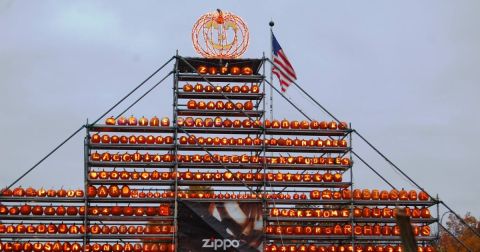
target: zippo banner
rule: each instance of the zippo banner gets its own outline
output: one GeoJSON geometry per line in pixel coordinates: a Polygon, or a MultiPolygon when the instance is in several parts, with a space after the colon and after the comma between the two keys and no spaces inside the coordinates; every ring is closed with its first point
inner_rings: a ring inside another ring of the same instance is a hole
{"type": "Polygon", "coordinates": [[[179,202],[178,215],[178,251],[184,252],[262,252],[263,230],[262,207],[261,203],[220,202],[214,203],[192,202],[179,202]]]}

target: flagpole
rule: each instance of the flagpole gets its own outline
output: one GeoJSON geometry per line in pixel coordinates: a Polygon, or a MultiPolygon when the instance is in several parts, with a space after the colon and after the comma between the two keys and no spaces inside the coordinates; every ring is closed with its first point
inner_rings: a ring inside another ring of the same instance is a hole
{"type": "MultiPolygon", "coordinates": [[[[270,41],[271,49],[270,51],[271,55],[270,60],[274,61],[273,60],[273,29],[274,23],[272,19],[269,23],[270,29],[270,41]]],[[[271,84],[270,89],[270,118],[272,122],[273,120],[273,88],[271,84]]],[[[273,83],[273,64],[269,64],[271,65],[270,70],[270,83],[273,83]]]]}

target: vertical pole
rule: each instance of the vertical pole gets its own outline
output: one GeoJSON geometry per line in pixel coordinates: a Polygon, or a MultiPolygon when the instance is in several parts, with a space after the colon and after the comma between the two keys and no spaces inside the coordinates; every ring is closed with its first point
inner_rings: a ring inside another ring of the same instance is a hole
{"type": "MultiPolygon", "coordinates": [[[[354,250],[355,244],[355,236],[354,232],[355,224],[354,210],[355,206],[353,196],[354,187],[353,186],[354,182],[353,181],[353,165],[351,166],[349,170],[350,170],[350,180],[351,184],[350,188],[352,196],[350,200],[351,200],[350,208],[351,222],[352,229],[351,240],[351,244],[354,250]]],[[[354,149],[353,148],[352,144],[353,140],[353,136],[351,132],[350,131],[349,135],[350,148],[354,149]]],[[[350,153],[350,159],[351,165],[353,162],[353,157],[351,151],[350,153]]],[[[349,129],[350,127],[351,130],[352,126],[350,122],[349,129]]]]}
{"type": "Polygon", "coordinates": [[[439,207],[440,207],[439,201],[439,197],[437,193],[436,198],[436,210],[437,214],[436,212],[437,220],[437,230],[436,243],[438,243],[440,239],[440,214],[439,216],[440,211],[439,207]]]}
{"type": "MultiPolygon", "coordinates": [[[[267,189],[266,180],[266,173],[267,165],[265,161],[262,162],[263,174],[263,185],[261,193],[262,197],[263,213],[263,238],[264,242],[263,243],[264,249],[267,244],[267,241],[265,231],[268,224],[267,217],[268,219],[269,214],[268,207],[268,203],[266,200],[266,193],[267,189]]],[[[263,97],[264,97],[262,101],[263,105],[263,110],[264,112],[262,118],[262,125],[261,129],[262,129],[261,133],[262,139],[262,154],[261,156],[262,160],[266,160],[265,141],[265,128],[266,112],[265,114],[266,107],[265,94],[266,89],[266,85],[264,80],[262,80],[263,84],[262,87],[262,91],[264,95],[263,97]]],[[[266,65],[265,54],[262,60],[263,66],[263,76],[265,76],[265,63],[266,65]]]]}
{"type": "MultiPolygon", "coordinates": [[[[84,193],[84,210],[85,208],[83,219],[83,225],[85,230],[86,230],[83,235],[83,248],[84,250],[88,242],[87,232],[88,228],[88,207],[89,203],[88,196],[88,178],[89,168],[88,163],[90,151],[88,146],[89,140],[90,142],[89,128],[85,126],[86,130],[86,135],[84,141],[84,193]]],[[[88,125],[88,121],[87,119],[87,124],[85,125],[88,125]]]]}
{"type": "MultiPolygon", "coordinates": [[[[262,194],[263,194],[262,200],[266,203],[263,203],[266,205],[264,218],[266,219],[269,215],[268,203],[266,199],[267,192],[266,175],[266,170],[268,169],[266,161],[266,153],[265,148],[266,132],[265,125],[266,115],[264,115],[263,119],[262,136],[263,163],[263,190],[262,194]]],[[[270,59],[273,63],[273,29],[274,23],[272,19],[269,23],[270,29],[270,59]]],[[[270,120],[273,121],[274,114],[273,113],[273,88],[271,84],[270,87],[270,120]]],[[[273,64],[270,64],[270,83],[274,84],[273,83],[273,64]]],[[[264,221],[265,225],[264,226],[264,232],[267,225],[267,221],[264,221]]],[[[265,84],[264,86],[263,91],[265,95],[266,93],[265,84]]],[[[268,245],[264,241],[264,246],[268,245]]],[[[265,238],[266,236],[265,232],[264,234],[265,238]]],[[[267,62],[265,60],[264,64],[267,62]]]]}
{"type": "MultiPolygon", "coordinates": [[[[271,49],[270,51],[271,55],[270,59],[273,63],[273,30],[274,22],[272,21],[269,22],[270,30],[270,41],[271,49]]],[[[273,121],[273,88],[274,87],[270,86],[270,120],[273,121]]],[[[270,64],[270,82],[273,86],[273,64],[270,64]]]]}
{"type": "Polygon", "coordinates": [[[174,130],[173,134],[174,144],[174,148],[173,152],[174,158],[174,164],[173,171],[175,175],[175,182],[173,190],[175,194],[174,197],[174,226],[175,230],[173,236],[173,240],[175,251],[178,251],[178,175],[177,177],[178,171],[178,154],[177,156],[178,148],[178,142],[177,140],[178,136],[177,119],[178,113],[177,115],[178,105],[178,64],[178,49],[176,53],[177,58],[174,66],[173,91],[173,116],[172,121],[174,130]]]}
{"type": "MultiPolygon", "coordinates": [[[[268,165],[266,162],[266,157],[267,155],[265,150],[266,131],[265,126],[266,114],[263,118],[262,135],[262,143],[263,157],[262,155],[263,163],[263,189],[262,195],[263,193],[262,201],[263,199],[266,209],[264,218],[266,219],[269,215],[269,205],[266,199],[267,192],[266,175],[266,170],[268,169],[268,165]]],[[[270,29],[270,59],[273,63],[273,29],[274,23],[272,19],[269,23],[270,29]]],[[[273,113],[273,88],[271,84],[270,87],[270,120],[273,121],[274,114],[273,113]]],[[[273,64],[270,64],[270,83],[274,84],[273,83],[273,64]]],[[[266,237],[265,230],[268,223],[264,220],[265,225],[264,226],[264,236],[266,237]]],[[[266,94],[266,89],[264,84],[263,92],[266,94]]],[[[264,246],[268,245],[264,241],[264,246]]],[[[265,60],[264,64],[267,62],[265,60]]],[[[264,102],[265,104],[265,97],[264,102]]],[[[263,108],[266,109],[266,107],[263,108]]]]}

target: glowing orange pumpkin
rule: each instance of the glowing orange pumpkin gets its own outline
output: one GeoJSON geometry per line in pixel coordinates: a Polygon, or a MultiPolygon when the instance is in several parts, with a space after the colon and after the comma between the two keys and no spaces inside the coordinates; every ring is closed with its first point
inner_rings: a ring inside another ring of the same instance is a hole
{"type": "Polygon", "coordinates": [[[241,71],[240,67],[234,66],[230,68],[230,74],[234,75],[238,75],[242,72],[241,71]]]}
{"type": "Polygon", "coordinates": [[[190,109],[195,109],[197,108],[197,104],[195,100],[189,100],[187,103],[187,108],[190,109]]]}
{"type": "Polygon", "coordinates": [[[250,88],[251,93],[259,93],[260,91],[260,89],[258,85],[254,84],[252,84],[252,86],[250,88]]]}
{"type": "Polygon", "coordinates": [[[247,67],[243,67],[242,70],[242,74],[245,75],[252,75],[253,73],[253,69],[251,67],[245,66],[247,67]]]}
{"type": "Polygon", "coordinates": [[[190,84],[188,83],[184,85],[182,89],[183,89],[184,92],[192,92],[193,90],[193,86],[190,84]]]}
{"type": "Polygon", "coordinates": [[[115,125],[116,121],[114,117],[112,116],[108,118],[107,118],[105,122],[106,122],[106,125],[115,125]]]}
{"type": "Polygon", "coordinates": [[[207,66],[203,65],[201,65],[197,68],[197,72],[200,74],[206,74],[208,73],[208,69],[207,66]]]}
{"type": "Polygon", "coordinates": [[[128,125],[132,126],[136,126],[138,123],[137,119],[133,115],[129,117],[128,120],[128,125]]]}

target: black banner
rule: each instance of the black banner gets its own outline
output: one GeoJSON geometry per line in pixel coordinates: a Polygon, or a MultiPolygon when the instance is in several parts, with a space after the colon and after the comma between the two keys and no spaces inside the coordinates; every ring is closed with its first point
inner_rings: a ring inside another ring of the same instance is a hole
{"type": "Polygon", "coordinates": [[[263,230],[262,206],[260,203],[220,202],[214,203],[192,202],[179,202],[178,215],[178,251],[183,252],[262,252],[263,230]]]}

